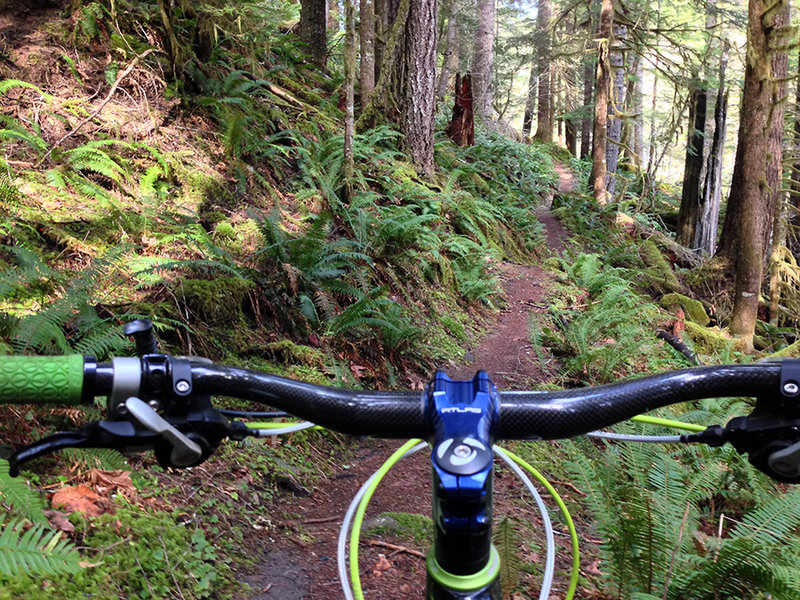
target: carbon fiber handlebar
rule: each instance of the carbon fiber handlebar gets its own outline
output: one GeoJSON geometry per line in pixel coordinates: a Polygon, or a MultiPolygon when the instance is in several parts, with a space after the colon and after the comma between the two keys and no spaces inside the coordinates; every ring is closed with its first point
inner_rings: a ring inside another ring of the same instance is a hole
{"type": "MultiPolygon", "coordinates": [[[[495,439],[554,439],[575,436],[623,421],[641,413],[671,404],[710,397],[753,396],[777,392],[781,374],[780,363],[759,363],[755,364],[698,367],[607,385],[571,390],[540,392],[501,392],[495,439]]],[[[304,383],[251,370],[215,365],[193,365],[194,392],[229,396],[265,403],[327,428],[347,434],[389,438],[428,437],[430,429],[425,413],[426,405],[424,392],[365,392],[304,383]]]]}

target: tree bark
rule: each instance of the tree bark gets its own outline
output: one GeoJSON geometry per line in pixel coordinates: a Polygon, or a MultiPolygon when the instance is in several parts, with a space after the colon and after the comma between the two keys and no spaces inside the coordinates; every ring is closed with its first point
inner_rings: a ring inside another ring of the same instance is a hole
{"type": "Polygon", "coordinates": [[[374,0],[360,0],[360,46],[361,54],[360,73],[361,95],[361,105],[363,106],[367,103],[372,92],[375,86],[375,11],[374,0]]]}
{"type": "Polygon", "coordinates": [[[589,114],[589,110],[593,101],[594,89],[594,85],[596,77],[596,63],[592,60],[586,59],[584,63],[583,78],[583,106],[586,113],[581,122],[581,137],[580,158],[584,159],[589,156],[591,149],[591,138],[593,121],[589,114]]]}
{"type": "Polygon", "coordinates": [[[355,7],[354,0],[345,0],[345,41],[344,56],[345,120],[344,153],[344,179],[346,196],[348,201],[352,198],[352,184],[354,176],[354,96],[356,61],[355,18],[355,7]]]}
{"type": "Polygon", "coordinates": [[[608,140],[606,162],[606,172],[610,176],[607,181],[607,188],[610,200],[614,196],[616,181],[616,174],[619,160],[625,102],[625,56],[621,48],[621,41],[627,36],[627,26],[614,23],[612,29],[614,34],[609,59],[613,75],[613,86],[610,101],[608,106],[609,122],[607,132],[608,140]]]}
{"type": "Polygon", "coordinates": [[[713,255],[716,249],[718,224],[721,199],[722,162],[727,122],[727,113],[728,91],[725,84],[729,47],[728,41],[723,41],[718,77],[718,87],[714,113],[714,133],[707,159],[706,174],[701,206],[693,246],[706,255],[713,255]]]}
{"type": "Polygon", "coordinates": [[[537,16],[537,34],[535,47],[538,55],[539,76],[538,85],[538,100],[537,129],[533,139],[543,143],[549,143],[553,141],[552,99],[551,44],[550,23],[552,19],[553,4],[551,0],[539,0],[539,8],[537,16]]]}
{"type": "Polygon", "coordinates": [[[637,55],[635,67],[635,79],[631,104],[634,116],[633,125],[633,152],[632,161],[635,166],[641,168],[643,160],[644,146],[644,120],[643,97],[644,61],[637,55]]]}
{"type": "Polygon", "coordinates": [[[445,47],[441,70],[438,81],[437,88],[437,100],[443,101],[451,78],[456,72],[458,68],[459,54],[459,41],[457,17],[458,11],[458,4],[456,0],[450,0],[449,9],[449,16],[445,36],[445,47]]]}
{"type": "MultiPolygon", "coordinates": [[[[409,12],[411,5],[411,0],[401,0],[395,20],[388,35],[388,39],[385,46],[383,65],[377,83],[369,101],[363,109],[355,125],[357,131],[361,131],[374,123],[376,116],[380,110],[389,111],[388,90],[392,81],[395,62],[393,57],[400,40],[403,36],[407,26],[409,12]]],[[[388,2],[383,7],[388,9],[388,2]]]]}
{"type": "Polygon", "coordinates": [[[434,122],[435,102],[437,30],[436,26],[437,0],[412,0],[406,28],[406,91],[403,112],[403,127],[406,138],[406,145],[413,162],[425,177],[432,178],[434,173],[434,122]]]}
{"type": "Polygon", "coordinates": [[[530,135],[532,127],[533,116],[536,108],[538,94],[537,73],[537,65],[533,63],[530,73],[529,82],[523,118],[522,134],[525,139],[530,135]]]}
{"type": "Polygon", "coordinates": [[[676,239],[682,245],[691,248],[694,242],[696,228],[700,212],[701,186],[701,175],[704,159],[703,153],[706,124],[707,100],[707,90],[702,83],[693,83],[690,92],[687,149],[686,147],[681,203],[679,212],[676,239]]]}
{"type": "Polygon", "coordinates": [[[772,131],[780,117],[782,124],[782,109],[773,103],[776,96],[775,88],[779,85],[772,77],[771,70],[782,52],[778,51],[770,58],[768,35],[788,8],[786,2],[781,2],[766,16],[764,0],[749,0],[746,66],[737,151],[726,218],[719,253],[733,258],[735,272],[734,303],[730,326],[731,333],[742,340],[745,349],[751,350],[756,321],[767,242],[773,222],[775,188],[770,186],[769,179],[775,162],[780,163],[780,154],[770,154],[772,131]]]}
{"type": "Polygon", "coordinates": [[[300,37],[308,47],[313,64],[324,70],[326,66],[327,54],[327,32],[328,10],[327,0],[302,0],[300,15],[300,37]]]}
{"type": "Polygon", "coordinates": [[[492,83],[493,49],[495,29],[496,0],[478,0],[478,23],[473,46],[472,75],[473,95],[475,106],[475,112],[483,121],[489,121],[492,114],[492,100],[493,96],[492,83]]]}
{"type": "Polygon", "coordinates": [[[593,133],[592,171],[590,177],[594,197],[599,204],[607,204],[606,173],[607,129],[609,89],[610,79],[610,68],[609,53],[611,40],[613,20],[613,0],[602,0],[600,20],[598,28],[598,55],[595,92],[595,113],[593,133]]]}
{"type": "Polygon", "coordinates": [[[454,107],[451,120],[446,131],[449,138],[455,143],[460,146],[471,146],[475,144],[474,133],[474,120],[471,77],[468,73],[462,78],[461,74],[456,74],[454,107]]]}

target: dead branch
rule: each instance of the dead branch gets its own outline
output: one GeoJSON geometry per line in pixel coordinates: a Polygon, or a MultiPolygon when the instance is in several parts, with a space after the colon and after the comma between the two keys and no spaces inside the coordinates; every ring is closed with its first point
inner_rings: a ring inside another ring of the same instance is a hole
{"type": "Polygon", "coordinates": [[[97,108],[88,116],[56,142],[45,155],[41,162],[47,159],[57,147],[58,147],[66,140],[77,133],[81,128],[95,118],[103,109],[111,99],[124,78],[132,72],[139,60],[143,59],[152,53],[162,51],[152,48],[133,58],[129,65],[122,71],[118,73],[115,81],[107,95],[97,108]]]}
{"type": "Polygon", "coordinates": [[[426,559],[426,556],[421,552],[402,546],[400,546],[378,540],[362,540],[362,543],[374,546],[386,548],[399,553],[401,552],[416,556],[422,559],[426,559]]]}

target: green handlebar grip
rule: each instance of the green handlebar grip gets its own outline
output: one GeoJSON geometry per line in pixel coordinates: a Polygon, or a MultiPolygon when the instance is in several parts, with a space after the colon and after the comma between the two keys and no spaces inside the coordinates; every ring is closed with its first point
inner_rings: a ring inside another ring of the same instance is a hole
{"type": "Polygon", "coordinates": [[[0,356],[0,404],[48,403],[53,404],[76,404],[81,403],[84,372],[84,358],[80,355],[71,355],[67,356],[0,356]]]}

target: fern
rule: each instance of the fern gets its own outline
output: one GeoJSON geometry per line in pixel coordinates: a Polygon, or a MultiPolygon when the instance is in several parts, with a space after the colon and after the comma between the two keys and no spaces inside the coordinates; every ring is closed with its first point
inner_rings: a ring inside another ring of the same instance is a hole
{"type": "Polygon", "coordinates": [[[522,561],[519,550],[517,536],[510,518],[504,516],[496,526],[493,535],[493,542],[498,551],[500,558],[500,568],[501,588],[505,594],[509,594],[518,587],[521,577],[522,561]]]}
{"type": "Polygon", "coordinates": [[[11,79],[8,79],[0,81],[0,97],[12,89],[19,88],[32,89],[41,95],[48,103],[53,97],[53,96],[44,92],[41,88],[27,82],[11,79]]]}
{"type": "Polygon", "coordinates": [[[114,471],[117,470],[130,470],[123,456],[118,451],[109,449],[93,449],[69,448],[62,451],[61,454],[66,462],[73,465],[77,464],[81,469],[97,469],[114,471]]]}
{"type": "Polygon", "coordinates": [[[52,575],[77,572],[81,567],[80,563],[81,557],[71,544],[63,538],[61,532],[49,530],[39,524],[27,529],[20,520],[13,520],[4,524],[0,536],[0,575],[11,577],[27,573],[36,573],[44,575],[52,575]]]}
{"type": "Polygon", "coordinates": [[[0,502],[20,516],[38,525],[47,526],[48,522],[43,513],[44,508],[39,494],[30,489],[29,484],[24,480],[10,476],[8,462],[0,458],[0,502]]]}

